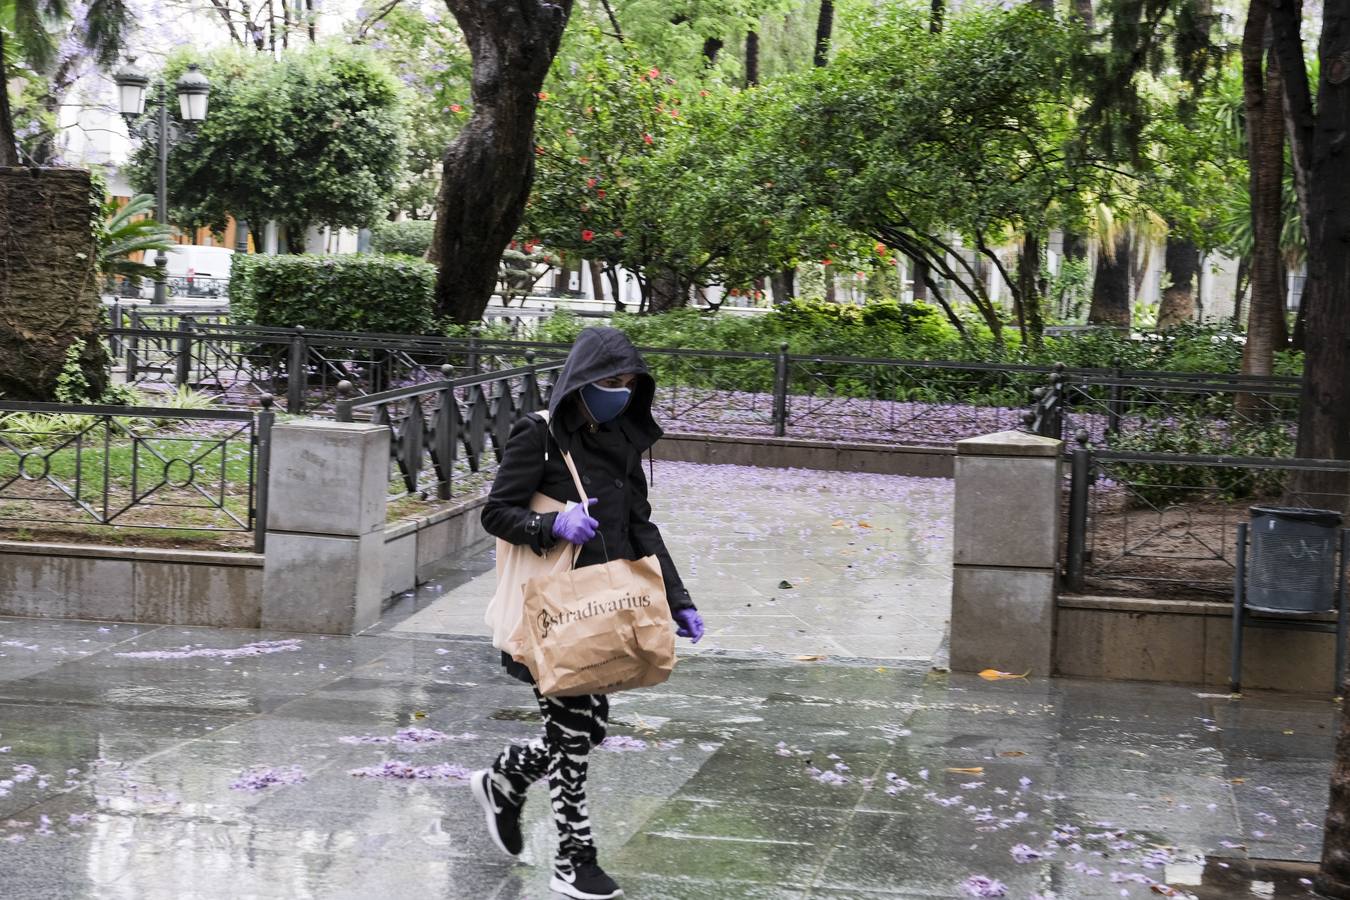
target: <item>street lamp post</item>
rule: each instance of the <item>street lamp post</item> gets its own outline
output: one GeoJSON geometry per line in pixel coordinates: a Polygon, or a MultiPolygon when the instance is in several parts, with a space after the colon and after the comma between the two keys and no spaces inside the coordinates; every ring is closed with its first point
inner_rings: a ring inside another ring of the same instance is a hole
{"type": "MultiPolygon", "coordinates": [[[[157,105],[154,123],[137,124],[145,112],[147,90],[151,80],[147,74],[136,67],[133,59],[113,75],[119,90],[119,109],[127,123],[129,133],[143,139],[156,140],[157,177],[156,214],[160,224],[168,224],[167,169],[168,154],[172,144],[183,136],[169,118],[168,84],[160,80],[155,86],[153,103],[157,105]]],[[[190,127],[205,120],[210,86],[208,80],[199,72],[196,64],[192,64],[175,86],[180,106],[180,119],[190,127]]],[[[157,270],[152,303],[161,305],[167,302],[166,292],[168,256],[164,250],[159,250],[154,260],[157,270]]]]}

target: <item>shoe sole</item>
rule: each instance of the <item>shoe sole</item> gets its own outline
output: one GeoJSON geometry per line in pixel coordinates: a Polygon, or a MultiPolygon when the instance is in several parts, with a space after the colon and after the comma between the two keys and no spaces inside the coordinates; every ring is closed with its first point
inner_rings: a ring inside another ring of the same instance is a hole
{"type": "Polygon", "coordinates": [[[622,888],[610,893],[600,894],[588,893],[555,876],[551,879],[549,887],[553,892],[561,894],[574,900],[609,900],[623,896],[622,888]]]}
{"type": "Polygon", "coordinates": [[[493,806],[491,797],[487,789],[488,769],[472,774],[470,782],[471,790],[475,798],[484,811],[487,829],[489,835],[493,843],[504,853],[514,858],[518,856],[506,847],[498,832],[496,820],[496,812],[493,806]]]}

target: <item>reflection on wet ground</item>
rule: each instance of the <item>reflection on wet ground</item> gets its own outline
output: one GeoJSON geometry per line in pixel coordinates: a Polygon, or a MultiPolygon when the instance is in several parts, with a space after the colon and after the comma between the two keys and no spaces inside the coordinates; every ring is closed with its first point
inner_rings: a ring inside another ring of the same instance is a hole
{"type": "MultiPolygon", "coordinates": [[[[717,652],[689,658],[666,687],[615,697],[613,742],[595,754],[591,805],[604,861],[634,898],[942,898],[1001,888],[1011,898],[1156,898],[1155,884],[1202,898],[1304,898],[1320,845],[1336,709],[1327,699],[1253,695],[1234,701],[1182,687],[1061,680],[987,682],[900,660],[801,661],[779,655],[717,652]]],[[[491,648],[481,639],[389,632],[354,638],[301,637],[241,631],[2,619],[0,628],[0,897],[11,898],[544,898],[553,833],[541,790],[526,805],[526,852],[519,862],[502,857],[489,843],[462,777],[509,741],[534,735],[531,695],[500,674],[491,648]]]]}

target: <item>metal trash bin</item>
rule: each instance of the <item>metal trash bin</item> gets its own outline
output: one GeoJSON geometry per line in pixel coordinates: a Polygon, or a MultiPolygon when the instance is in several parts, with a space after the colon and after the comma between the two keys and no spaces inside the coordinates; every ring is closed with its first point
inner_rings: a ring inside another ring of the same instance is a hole
{"type": "Polygon", "coordinates": [[[1246,604],[1252,610],[1264,612],[1322,612],[1335,609],[1337,600],[1337,531],[1342,521],[1341,513],[1328,510],[1254,506],[1250,508],[1250,556],[1247,573],[1246,604]]]}

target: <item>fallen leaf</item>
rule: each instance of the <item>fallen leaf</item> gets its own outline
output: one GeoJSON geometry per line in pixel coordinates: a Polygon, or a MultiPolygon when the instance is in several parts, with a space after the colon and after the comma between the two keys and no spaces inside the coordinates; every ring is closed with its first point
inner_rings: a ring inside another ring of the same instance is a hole
{"type": "Polygon", "coordinates": [[[1175,889],[1165,884],[1155,883],[1151,887],[1152,892],[1165,896],[1174,897],[1184,896],[1175,889]]]}
{"type": "Polygon", "coordinates": [[[782,590],[792,589],[794,587],[793,584],[786,580],[782,580],[777,587],[782,590]]]}
{"type": "Polygon", "coordinates": [[[823,655],[799,655],[794,657],[795,660],[804,662],[811,661],[819,661],[827,658],[823,655]]]}
{"type": "Polygon", "coordinates": [[[840,528],[845,527],[846,523],[842,520],[836,520],[831,523],[831,527],[840,528]]]}
{"type": "Polygon", "coordinates": [[[1001,757],[1023,757],[1027,755],[1026,752],[1018,750],[1012,750],[1008,751],[1003,751],[998,754],[1001,757]]]}
{"type": "Polygon", "coordinates": [[[859,527],[869,529],[873,526],[869,523],[861,520],[858,524],[859,527]]]}
{"type": "Polygon", "coordinates": [[[954,767],[946,768],[945,771],[949,773],[961,774],[980,775],[984,774],[984,767],[954,767]]]}
{"type": "Polygon", "coordinates": [[[1291,729],[1287,729],[1283,731],[1284,736],[1285,735],[1291,735],[1295,734],[1295,731],[1291,729]]]}
{"type": "Polygon", "coordinates": [[[1005,672],[991,668],[988,668],[978,673],[979,677],[988,680],[1008,680],[1012,679],[1025,678],[1029,675],[1029,671],[1021,674],[1005,672]]]}
{"type": "Polygon", "coordinates": [[[428,715],[422,711],[415,711],[412,716],[416,719],[425,719],[428,715]]]}
{"type": "Polygon", "coordinates": [[[1235,784],[1245,784],[1246,779],[1241,777],[1238,777],[1229,779],[1230,783],[1235,784]]]}

